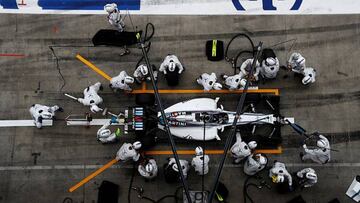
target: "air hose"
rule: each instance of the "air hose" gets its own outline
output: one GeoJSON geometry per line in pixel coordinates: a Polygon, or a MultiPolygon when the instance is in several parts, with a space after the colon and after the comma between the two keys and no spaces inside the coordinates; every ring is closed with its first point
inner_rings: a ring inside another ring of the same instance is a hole
{"type": "MultiPolygon", "coordinates": [[[[146,26],[144,36],[144,43],[148,42],[148,43],[145,48],[147,54],[150,51],[151,43],[150,41],[153,36],[155,32],[155,28],[153,24],[152,23],[148,23],[146,26]],[[147,34],[148,36],[148,31],[151,26],[152,33],[151,31],[151,33],[148,37],[147,34]]],[[[137,68],[144,59],[144,58],[143,54],[142,56],[137,63],[135,69],[137,68]]]]}
{"type": "Polygon", "coordinates": [[[236,74],[236,72],[237,62],[240,56],[246,53],[252,54],[253,58],[255,56],[255,52],[256,52],[254,44],[250,37],[246,34],[242,33],[240,33],[232,37],[232,38],[227,45],[225,51],[225,59],[226,61],[231,63],[234,70],[234,74],[236,74]],[[239,37],[243,37],[249,40],[252,50],[244,50],[237,53],[235,57],[231,58],[229,58],[228,53],[229,48],[232,42],[239,37]]]}

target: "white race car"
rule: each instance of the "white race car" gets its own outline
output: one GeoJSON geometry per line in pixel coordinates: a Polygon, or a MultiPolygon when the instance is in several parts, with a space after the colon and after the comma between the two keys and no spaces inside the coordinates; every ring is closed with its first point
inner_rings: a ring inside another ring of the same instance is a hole
{"type": "MultiPolygon", "coordinates": [[[[219,98],[214,99],[208,98],[199,98],[181,102],[180,102],[165,109],[165,113],[170,127],[171,134],[179,138],[195,140],[211,140],[215,139],[220,140],[218,133],[219,130],[223,131],[226,126],[231,126],[235,118],[236,112],[223,110],[222,104],[219,109],[217,103],[219,98]],[[204,135],[204,127],[205,129],[205,138],[204,135]]],[[[274,123],[280,120],[272,114],[250,113],[243,113],[237,121],[237,125],[252,124],[276,124],[274,123]]],[[[164,131],[164,123],[159,111],[158,116],[159,121],[157,126],[164,131]]],[[[294,118],[284,118],[293,122],[294,118]]]]}

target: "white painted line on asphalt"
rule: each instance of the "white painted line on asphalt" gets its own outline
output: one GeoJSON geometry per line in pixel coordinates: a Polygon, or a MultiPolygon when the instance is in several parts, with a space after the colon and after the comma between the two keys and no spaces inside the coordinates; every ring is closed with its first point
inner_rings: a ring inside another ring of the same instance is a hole
{"type": "MultiPolygon", "coordinates": [[[[85,170],[83,169],[91,170],[100,168],[104,165],[51,165],[45,166],[38,165],[36,166],[0,166],[0,171],[13,171],[34,170],[85,170]]],[[[293,167],[321,167],[325,168],[325,167],[329,168],[334,167],[360,167],[360,163],[330,163],[323,165],[321,165],[313,163],[289,163],[285,165],[290,168],[293,167]]],[[[130,169],[133,167],[130,165],[115,165],[110,168],[115,169],[119,169],[123,168],[130,169]]],[[[244,166],[242,165],[225,164],[224,167],[227,168],[241,168],[244,166]]],[[[216,168],[219,166],[216,164],[214,164],[209,166],[212,168],[216,168]]]]}

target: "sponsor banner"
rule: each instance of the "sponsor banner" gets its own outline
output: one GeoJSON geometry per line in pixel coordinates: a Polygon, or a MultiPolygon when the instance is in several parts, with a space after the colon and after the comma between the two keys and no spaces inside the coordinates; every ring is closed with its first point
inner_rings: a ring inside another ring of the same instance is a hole
{"type": "Polygon", "coordinates": [[[319,14],[360,14],[360,0],[180,0],[103,0],[0,0],[0,13],[17,13],[40,14],[106,14],[103,10],[104,5],[108,3],[116,3],[121,11],[128,10],[133,14],[154,15],[296,15],[319,14]]]}

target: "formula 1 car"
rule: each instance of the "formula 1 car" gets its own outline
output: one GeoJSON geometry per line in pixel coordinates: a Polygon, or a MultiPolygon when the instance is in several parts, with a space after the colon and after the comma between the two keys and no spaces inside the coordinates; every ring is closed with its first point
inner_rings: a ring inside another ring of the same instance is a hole
{"type": "MultiPolygon", "coordinates": [[[[219,98],[212,99],[210,98],[197,98],[175,104],[165,109],[166,118],[168,122],[171,134],[176,137],[184,139],[197,140],[211,140],[215,139],[220,140],[218,133],[220,131],[224,131],[224,128],[232,125],[236,116],[236,112],[228,111],[224,110],[222,105],[218,105],[219,98]]],[[[293,122],[294,118],[282,118],[273,114],[268,114],[248,112],[241,114],[237,121],[237,125],[260,125],[267,124],[274,125],[286,120],[293,122]]],[[[164,121],[159,111],[157,114],[157,124],[158,128],[164,130],[164,121]]]]}

